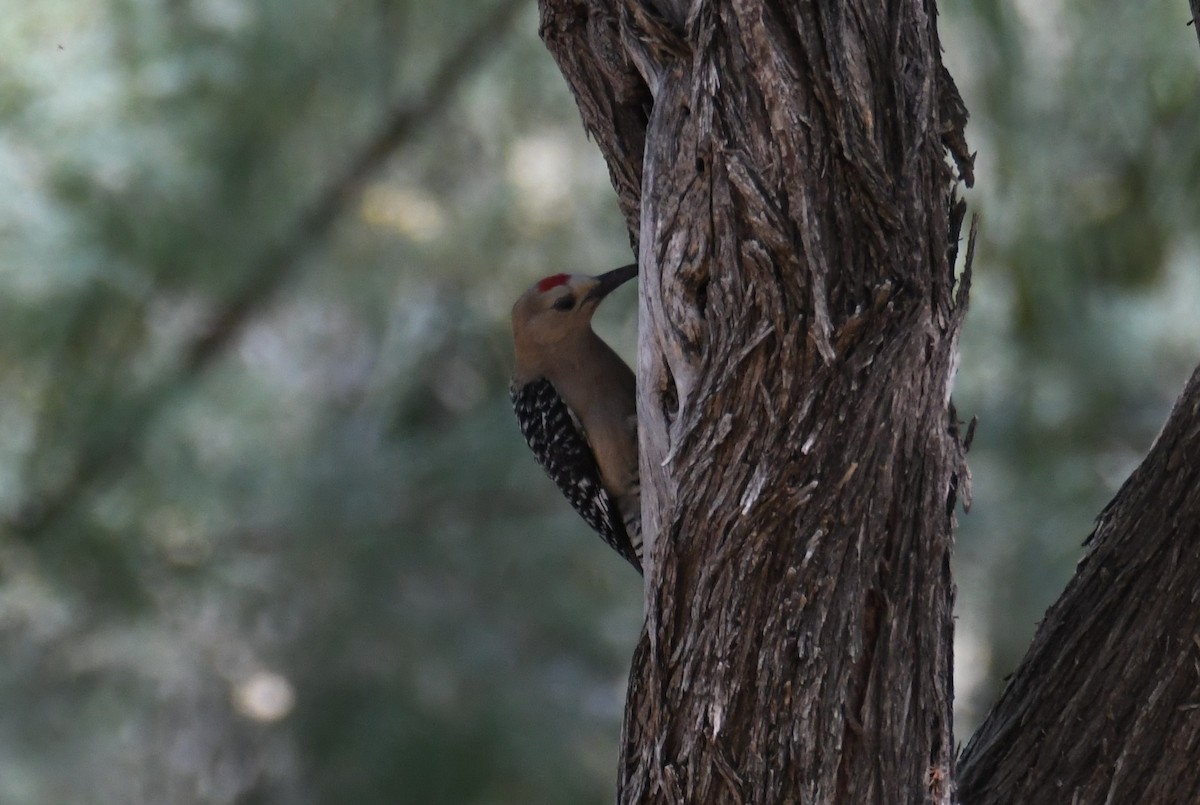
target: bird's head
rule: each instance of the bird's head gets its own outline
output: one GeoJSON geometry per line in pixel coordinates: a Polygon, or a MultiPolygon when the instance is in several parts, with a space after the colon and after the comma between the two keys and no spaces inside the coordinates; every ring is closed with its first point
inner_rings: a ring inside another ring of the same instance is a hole
{"type": "Polygon", "coordinates": [[[601,300],[617,287],[637,275],[637,265],[628,265],[597,276],[577,274],[557,274],[541,279],[526,291],[515,303],[512,312],[513,335],[519,359],[523,353],[535,354],[589,333],[592,317],[601,300]]]}

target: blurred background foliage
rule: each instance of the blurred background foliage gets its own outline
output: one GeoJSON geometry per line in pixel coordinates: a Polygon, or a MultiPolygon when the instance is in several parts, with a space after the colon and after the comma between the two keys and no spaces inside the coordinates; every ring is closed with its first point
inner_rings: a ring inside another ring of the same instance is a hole
{"type": "MultiPolygon", "coordinates": [[[[45,0],[8,6],[0,21],[0,697],[0,803],[595,803],[611,801],[625,673],[641,620],[640,581],[590,535],[530,459],[509,413],[507,312],[512,299],[534,278],[564,268],[595,272],[629,260],[628,246],[600,156],[583,135],[569,92],[537,38],[537,11],[529,0],[318,2],[311,0],[45,0]]],[[[960,415],[981,418],[973,453],[974,505],[959,531],[958,736],[964,741],[1070,574],[1093,518],[1144,453],[1200,353],[1200,136],[1200,53],[1183,2],[944,0],[941,21],[947,61],[973,114],[968,138],[978,153],[978,188],[967,196],[983,221],[957,394],[960,415]]],[[[636,292],[624,288],[606,308],[599,329],[632,354],[636,292]]]]}

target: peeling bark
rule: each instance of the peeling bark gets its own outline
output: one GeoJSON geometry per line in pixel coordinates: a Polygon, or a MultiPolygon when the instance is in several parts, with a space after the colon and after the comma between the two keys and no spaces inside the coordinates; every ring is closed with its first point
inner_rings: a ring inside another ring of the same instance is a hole
{"type": "Polygon", "coordinates": [[[559,2],[540,2],[541,21],[539,33],[565,76],[569,76],[586,131],[597,143],[609,166],[610,176],[636,250],[636,238],[640,225],[640,202],[643,154],[647,119],[652,101],[650,93],[621,42],[615,6],[612,2],[589,2],[585,0],[563,0],[559,2]]]}
{"type": "Polygon", "coordinates": [[[962,755],[961,801],[975,805],[1018,802],[1141,803],[1200,802],[1200,570],[1200,368],[1194,374],[1150,452],[1099,517],[1085,555],[1059,601],[1045,614],[1029,651],[962,755]]]}
{"type": "MultiPolygon", "coordinates": [[[[630,675],[619,779],[619,802],[948,802],[956,798],[951,706],[952,584],[949,567],[954,504],[971,486],[950,393],[970,275],[953,275],[963,208],[955,195],[956,179],[971,184],[971,160],[963,135],[967,113],[940,59],[933,0],[891,3],[664,0],[541,0],[544,36],[578,99],[585,123],[607,159],[641,264],[639,390],[647,619],[630,675]]],[[[961,758],[958,793],[964,803],[1200,802],[1200,368],[1147,457],[1100,516],[1076,575],[1044,620],[1028,654],[961,758]]]]}
{"type": "MultiPolygon", "coordinates": [[[[1084,556],[1062,596],[1046,613],[1027,653],[963,753],[959,786],[962,802],[977,805],[1014,802],[1115,803],[1200,803],[1200,576],[1200,371],[1197,367],[1147,456],[1097,519],[1084,556]]],[[[1200,28],[1200,0],[1189,0],[1194,23],[1200,28]]]]}
{"type": "Polygon", "coordinates": [[[648,546],[646,630],[631,673],[619,783],[620,802],[948,802],[952,794],[951,659],[953,590],[949,568],[953,505],[967,472],[949,393],[967,292],[953,270],[962,215],[950,158],[969,183],[971,162],[961,133],[967,115],[940,57],[933,2],[873,3],[682,2],[542,0],[542,34],[578,99],[584,122],[607,159],[641,264],[639,402],[644,529],[648,546]]]}

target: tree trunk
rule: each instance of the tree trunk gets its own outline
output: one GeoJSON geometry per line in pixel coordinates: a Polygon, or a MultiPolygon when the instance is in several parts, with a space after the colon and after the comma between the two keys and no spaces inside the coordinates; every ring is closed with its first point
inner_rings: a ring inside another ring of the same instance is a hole
{"type": "MultiPolygon", "coordinates": [[[[971,259],[956,289],[953,269],[962,214],[946,152],[968,185],[973,177],[962,131],[967,114],[940,60],[933,2],[680,2],[676,0],[541,0],[544,38],[576,94],[585,123],[607,159],[642,267],[638,380],[648,620],[631,671],[619,780],[620,802],[949,802],[955,795],[951,700],[952,583],[948,566],[954,501],[970,485],[949,393],[971,259]]],[[[962,757],[959,787],[963,802],[1200,802],[1200,418],[1199,369],[1147,458],[1101,515],[1075,578],[1044,620],[1028,655],[962,757]]]]}
{"type": "Polygon", "coordinates": [[[608,160],[641,264],[639,403],[644,530],[648,545],[646,630],[631,673],[619,784],[621,802],[948,802],[952,794],[951,658],[953,589],[949,569],[953,505],[966,471],[949,393],[966,294],[953,269],[962,214],[946,150],[969,182],[971,164],[961,135],[966,113],[941,60],[933,2],[867,3],[680,2],[633,0],[541,0],[542,34],[578,98],[585,124],[608,160]]]}
{"type": "Polygon", "coordinates": [[[1047,612],[1028,652],[997,703],[973,737],[962,757],[961,798],[968,803],[1060,802],[1065,803],[1200,803],[1200,570],[1200,370],[1196,371],[1147,457],[1102,512],[1075,575],[1059,601],[1047,612]]]}
{"type": "MultiPolygon", "coordinates": [[[[1101,513],[1076,572],[1060,599],[1045,614],[1030,648],[994,706],[962,754],[960,784],[961,801],[972,804],[1021,802],[1108,803],[1200,803],[1200,478],[1200,372],[1197,368],[1146,458],[1101,513]]],[[[1200,37],[1200,0],[1190,0],[1192,18],[1200,37]]]]}

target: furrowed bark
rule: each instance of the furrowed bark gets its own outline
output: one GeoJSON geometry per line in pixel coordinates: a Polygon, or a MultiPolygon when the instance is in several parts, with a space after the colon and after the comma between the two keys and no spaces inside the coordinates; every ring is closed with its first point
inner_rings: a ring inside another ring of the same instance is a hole
{"type": "Polygon", "coordinates": [[[966,275],[957,285],[953,266],[962,216],[951,158],[969,183],[970,162],[961,133],[967,114],[941,61],[933,3],[654,2],[541,0],[543,31],[609,164],[624,211],[636,213],[641,274],[638,375],[644,531],[648,546],[646,630],[631,673],[619,782],[620,802],[949,802],[953,791],[950,549],[954,501],[968,479],[949,393],[966,299],[966,275]],[[641,153],[617,116],[631,111],[614,100],[630,85],[633,66],[649,94],[641,153]]]}
{"type": "MultiPolygon", "coordinates": [[[[1148,454],[1097,519],[1087,550],[1065,592],[1043,617],[1031,647],[961,757],[961,802],[977,805],[1014,802],[1145,803],[1200,802],[1200,576],[1200,370],[1198,366],[1148,454]]],[[[1200,29],[1200,0],[1189,0],[1194,21],[1200,29]]]]}
{"type": "Polygon", "coordinates": [[[1059,802],[1164,803],[1200,802],[1200,558],[1200,368],[1194,374],[1150,452],[1099,517],[1085,555],[1061,599],[1046,613],[1029,651],[970,743],[962,756],[961,795],[963,803],[1059,802]]]}
{"type": "Polygon", "coordinates": [[[616,3],[581,0],[539,0],[541,20],[539,33],[563,74],[569,77],[587,133],[595,140],[606,160],[614,188],[636,252],[640,220],[641,180],[646,123],[652,100],[649,90],[621,42],[616,3]]]}

